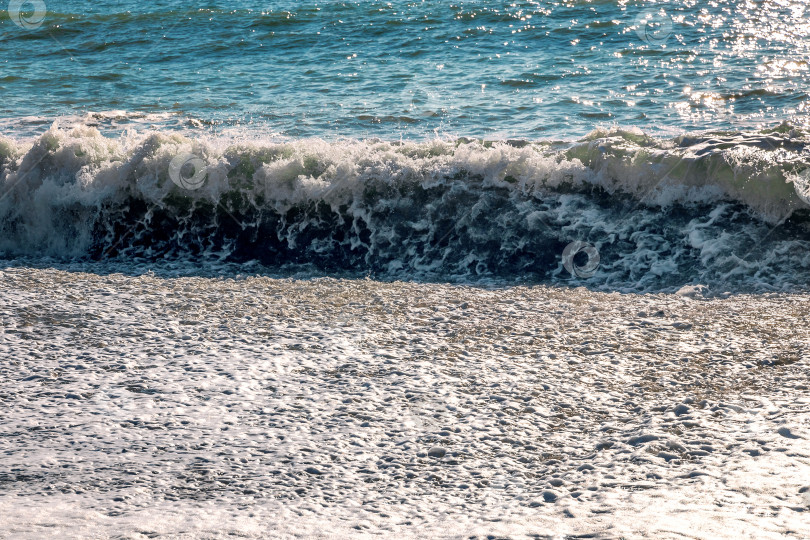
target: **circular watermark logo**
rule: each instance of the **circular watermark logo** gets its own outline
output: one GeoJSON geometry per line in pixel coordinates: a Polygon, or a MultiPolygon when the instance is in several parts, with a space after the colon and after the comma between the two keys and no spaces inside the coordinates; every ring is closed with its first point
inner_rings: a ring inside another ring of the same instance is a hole
{"type": "Polygon", "coordinates": [[[411,116],[420,117],[429,117],[441,115],[442,110],[442,103],[441,96],[438,90],[432,87],[411,82],[404,88],[400,94],[402,104],[407,114],[411,116]]]}
{"type": "Polygon", "coordinates": [[[24,29],[31,30],[39,28],[43,23],[47,14],[45,2],[42,0],[10,0],[8,8],[8,13],[11,20],[18,26],[24,29]]]}
{"type": "Polygon", "coordinates": [[[585,278],[590,278],[595,274],[600,264],[600,256],[598,250],[590,243],[579,241],[574,241],[567,245],[564,249],[562,256],[563,267],[574,277],[585,278]],[[586,259],[585,261],[579,261],[575,260],[581,252],[586,259]]]}
{"type": "Polygon", "coordinates": [[[172,181],[180,187],[189,190],[196,190],[203,186],[206,180],[208,172],[207,167],[203,160],[193,154],[185,153],[175,156],[171,161],[169,167],[169,175],[172,181]]]}
{"type": "Polygon", "coordinates": [[[655,10],[650,9],[643,11],[636,17],[635,24],[636,32],[640,39],[646,43],[653,46],[659,46],[664,44],[668,39],[672,33],[673,22],[671,18],[663,9],[655,10]]]}

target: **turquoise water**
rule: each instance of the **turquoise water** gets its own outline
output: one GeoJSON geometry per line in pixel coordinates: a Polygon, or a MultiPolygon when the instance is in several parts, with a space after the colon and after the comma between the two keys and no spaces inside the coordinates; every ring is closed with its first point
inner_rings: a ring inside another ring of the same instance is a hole
{"type": "Polygon", "coordinates": [[[187,262],[193,270],[213,261],[397,279],[575,281],[610,290],[676,290],[685,285],[712,285],[722,290],[807,288],[810,280],[810,154],[808,6],[800,2],[610,2],[606,1],[464,2],[413,1],[323,2],[95,2],[10,0],[1,18],[0,109],[0,258],[121,260],[124,267],[167,259],[187,262]]]}
{"type": "Polygon", "coordinates": [[[576,138],[601,125],[636,126],[649,133],[715,129],[759,129],[788,121],[795,125],[807,125],[810,45],[807,4],[799,1],[633,2],[587,1],[369,1],[355,2],[151,1],[48,1],[16,2],[1,14],[0,115],[5,134],[43,131],[54,118],[95,113],[104,128],[141,123],[180,128],[243,129],[292,137],[413,138],[441,134],[531,139],[576,138]]]}

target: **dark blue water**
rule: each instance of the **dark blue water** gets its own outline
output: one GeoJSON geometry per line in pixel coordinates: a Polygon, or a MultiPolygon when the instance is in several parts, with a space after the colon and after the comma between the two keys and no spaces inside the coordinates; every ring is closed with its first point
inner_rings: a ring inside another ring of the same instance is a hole
{"type": "Polygon", "coordinates": [[[631,2],[587,1],[304,1],[115,1],[15,0],[0,15],[0,115],[5,133],[34,132],[59,116],[118,111],[94,118],[104,126],[141,123],[184,128],[243,129],[296,137],[424,137],[439,134],[533,139],[578,137],[599,125],[637,126],[647,132],[678,132],[707,129],[757,129],[788,121],[795,125],[807,124],[810,46],[807,3],[799,1],[631,2]]]}

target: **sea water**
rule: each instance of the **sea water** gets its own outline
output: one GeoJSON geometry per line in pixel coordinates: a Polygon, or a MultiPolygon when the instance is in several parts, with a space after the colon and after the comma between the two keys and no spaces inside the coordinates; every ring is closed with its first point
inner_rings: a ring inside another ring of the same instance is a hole
{"type": "Polygon", "coordinates": [[[36,131],[60,115],[88,115],[87,123],[121,128],[134,123],[258,132],[290,137],[380,137],[389,139],[440,134],[501,139],[569,139],[584,136],[597,126],[619,125],[676,135],[686,131],[763,129],[788,121],[798,127],[807,126],[809,76],[806,3],[798,1],[770,2],[719,0],[714,2],[498,1],[286,1],[214,0],[203,2],[160,0],[154,2],[41,0],[26,3],[14,0],[0,21],[3,48],[0,115],[16,130],[36,131]]]}
{"type": "Polygon", "coordinates": [[[178,2],[10,0],[0,10],[0,492],[0,537],[448,537],[807,537],[810,466],[808,287],[810,280],[809,7],[801,1],[617,2],[598,1],[178,2]]]}
{"type": "Polygon", "coordinates": [[[489,279],[555,282],[586,277],[592,286],[626,290],[676,290],[684,284],[711,283],[781,291],[806,285],[810,165],[807,128],[808,46],[804,4],[767,2],[661,3],[559,2],[341,2],[209,3],[11,2],[3,15],[2,103],[0,248],[7,257],[158,259],[165,257],[255,262],[274,268],[297,265],[390,278],[489,279]]]}

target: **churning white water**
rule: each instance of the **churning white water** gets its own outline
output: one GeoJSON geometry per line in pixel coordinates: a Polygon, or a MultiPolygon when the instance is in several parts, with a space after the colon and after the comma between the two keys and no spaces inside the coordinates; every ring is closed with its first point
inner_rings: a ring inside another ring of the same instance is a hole
{"type": "Polygon", "coordinates": [[[0,275],[2,324],[0,378],[0,537],[178,538],[359,537],[378,535],[407,538],[528,537],[730,537],[793,538],[808,533],[810,464],[808,296],[803,294],[707,295],[705,288],[685,288],[677,294],[604,294],[582,288],[444,284],[251,275],[215,269],[206,277],[189,267],[165,263],[146,272],[119,264],[43,268],[6,266],[0,275]]]}

